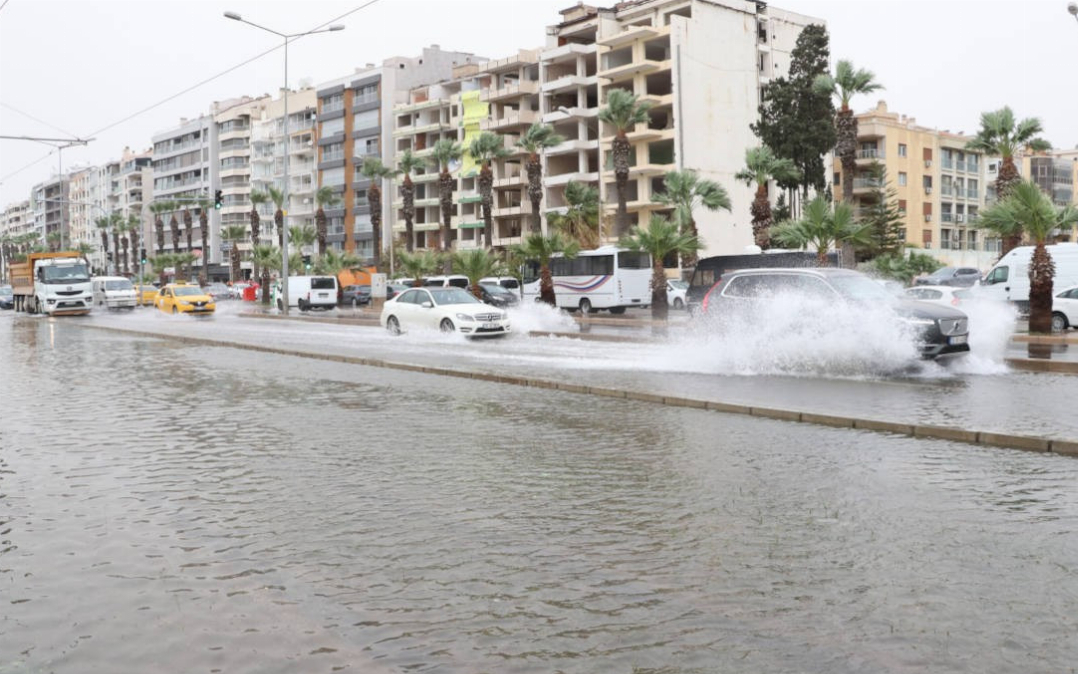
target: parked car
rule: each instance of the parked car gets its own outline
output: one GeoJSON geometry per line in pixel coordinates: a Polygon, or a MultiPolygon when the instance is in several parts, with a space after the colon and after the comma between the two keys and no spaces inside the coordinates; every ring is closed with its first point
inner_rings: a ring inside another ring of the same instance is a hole
{"type": "Polygon", "coordinates": [[[215,302],[234,298],[233,297],[231,288],[224,283],[214,282],[216,283],[211,283],[204,288],[205,292],[214,298],[215,302]]]}
{"type": "Polygon", "coordinates": [[[0,309],[13,309],[14,305],[14,295],[12,286],[8,285],[2,285],[0,288],[0,309]]]}
{"type": "Polygon", "coordinates": [[[678,310],[682,310],[686,308],[686,294],[689,286],[687,282],[681,280],[669,279],[666,285],[667,300],[670,307],[678,310]]]}
{"type": "MultiPolygon", "coordinates": [[[[288,299],[289,307],[295,307],[302,311],[313,309],[329,310],[336,307],[338,300],[338,292],[339,282],[335,276],[288,276],[288,299]]],[[[281,279],[274,284],[272,297],[279,310],[284,309],[281,279]]]]}
{"type": "Polygon", "coordinates": [[[974,300],[974,295],[970,289],[951,286],[916,286],[906,289],[903,294],[904,299],[914,300],[947,306],[959,307],[964,302],[974,300]]]}
{"type": "Polygon", "coordinates": [[[409,289],[385,303],[380,318],[381,325],[394,334],[413,329],[437,329],[443,332],[456,332],[471,337],[486,337],[506,335],[510,330],[510,324],[506,312],[482,302],[465,290],[451,287],[447,288],[430,287],[409,289]]]}
{"type": "Polygon", "coordinates": [[[1074,286],[1057,293],[1053,299],[1052,330],[1058,332],[1071,328],[1078,329],[1078,286],[1074,286]]]}
{"type": "Polygon", "coordinates": [[[442,275],[438,276],[433,276],[423,279],[423,287],[454,287],[466,289],[470,286],[470,282],[467,276],[459,275],[442,275]]]}
{"type": "Polygon", "coordinates": [[[484,302],[494,306],[503,308],[517,305],[520,301],[520,297],[518,293],[503,286],[495,283],[481,283],[479,285],[482,295],[480,299],[484,302]]]}
{"type": "Polygon", "coordinates": [[[809,300],[853,304],[888,305],[897,318],[918,332],[918,347],[923,358],[932,359],[961,355],[969,352],[968,317],[955,308],[908,300],[896,300],[878,284],[865,275],[855,271],[831,268],[771,268],[739,270],[725,274],[704,297],[698,316],[716,318],[729,314],[751,318],[763,302],[773,301],[775,296],[781,294],[809,300]]]}
{"type": "Polygon", "coordinates": [[[339,303],[346,306],[361,305],[365,305],[371,302],[371,285],[348,285],[341,288],[341,294],[339,303]]]}
{"type": "Polygon", "coordinates": [[[216,305],[212,297],[204,292],[199,286],[183,283],[170,283],[161,288],[155,299],[155,305],[160,311],[173,314],[183,313],[196,314],[211,314],[215,311],[216,305]]]}
{"type": "Polygon", "coordinates": [[[409,284],[395,282],[387,283],[386,298],[388,300],[395,297],[413,286],[409,284]]]}
{"type": "Polygon", "coordinates": [[[521,291],[521,286],[519,280],[514,277],[484,277],[479,280],[479,284],[486,284],[490,283],[499,285],[507,289],[516,293],[519,298],[521,291]]]}
{"type": "Polygon", "coordinates": [[[946,266],[928,275],[915,279],[915,285],[971,287],[982,278],[979,269],[966,267],[954,267],[946,266]]]}

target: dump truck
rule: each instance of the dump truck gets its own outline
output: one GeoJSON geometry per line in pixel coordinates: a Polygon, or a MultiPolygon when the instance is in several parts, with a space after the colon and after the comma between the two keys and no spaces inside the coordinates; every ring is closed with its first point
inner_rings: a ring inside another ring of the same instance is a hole
{"type": "Polygon", "coordinates": [[[33,314],[62,315],[76,315],[89,313],[93,305],[91,279],[87,262],[77,251],[29,253],[24,262],[13,262],[9,268],[13,290],[15,310],[33,314]]]}

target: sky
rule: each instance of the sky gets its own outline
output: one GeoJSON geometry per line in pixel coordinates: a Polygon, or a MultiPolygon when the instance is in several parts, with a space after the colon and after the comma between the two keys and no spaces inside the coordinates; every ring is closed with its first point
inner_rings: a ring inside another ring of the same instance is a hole
{"type": "MultiPolygon", "coordinates": [[[[151,135],[175,126],[181,118],[206,113],[214,100],[277,92],[284,80],[283,52],[279,48],[244,65],[240,64],[282,44],[282,38],[222,16],[226,10],[282,33],[300,33],[331,22],[345,25],[344,31],[305,37],[289,45],[288,81],[293,88],[305,82],[316,85],[395,55],[416,55],[429,44],[493,58],[544,45],[545,31],[574,0],[86,0],[0,0],[0,135],[95,139],[84,146],[70,147],[59,152],[44,143],[0,139],[0,208],[28,197],[33,185],[63,170],[118,158],[126,145],[138,151],[151,147],[151,135]]],[[[853,100],[855,111],[869,110],[882,98],[891,110],[913,116],[920,125],[972,134],[978,129],[980,113],[1010,104],[1018,117],[1040,117],[1048,140],[1061,149],[1078,147],[1078,21],[1067,12],[1067,0],[774,0],[769,4],[825,20],[831,36],[832,60],[847,59],[872,71],[885,90],[853,100]]]]}

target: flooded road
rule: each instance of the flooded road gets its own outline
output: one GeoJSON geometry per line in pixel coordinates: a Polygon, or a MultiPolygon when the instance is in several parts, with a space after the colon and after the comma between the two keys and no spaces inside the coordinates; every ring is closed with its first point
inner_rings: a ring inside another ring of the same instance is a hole
{"type": "MultiPolygon", "coordinates": [[[[61,320],[15,318],[0,316],[0,672],[663,672],[1069,672],[1078,658],[1078,460],[798,424],[116,334],[61,320]]],[[[609,366],[632,351],[576,350],[558,340],[506,340],[481,346],[416,334],[394,341],[377,330],[218,317],[208,322],[141,313],[93,316],[85,322],[309,346],[396,359],[487,366],[677,387],[685,394],[715,386],[735,395],[826,395],[852,406],[868,390],[949,391],[957,408],[976,396],[1003,395],[1016,410],[1042,409],[1047,400],[1028,398],[1037,385],[1064,386],[1048,376],[1005,374],[884,380],[709,375],[609,366]]]]}

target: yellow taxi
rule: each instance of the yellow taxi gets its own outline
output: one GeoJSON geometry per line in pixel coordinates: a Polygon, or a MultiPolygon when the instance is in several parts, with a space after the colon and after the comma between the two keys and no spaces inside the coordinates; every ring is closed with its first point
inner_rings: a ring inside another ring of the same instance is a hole
{"type": "Polygon", "coordinates": [[[139,306],[153,306],[155,302],[158,293],[158,289],[155,285],[135,283],[134,285],[139,306]]]}
{"type": "Polygon", "coordinates": [[[202,290],[199,286],[185,283],[170,283],[160,289],[154,301],[154,305],[163,312],[174,314],[182,313],[199,314],[212,314],[215,310],[215,303],[213,298],[202,290]]]}

